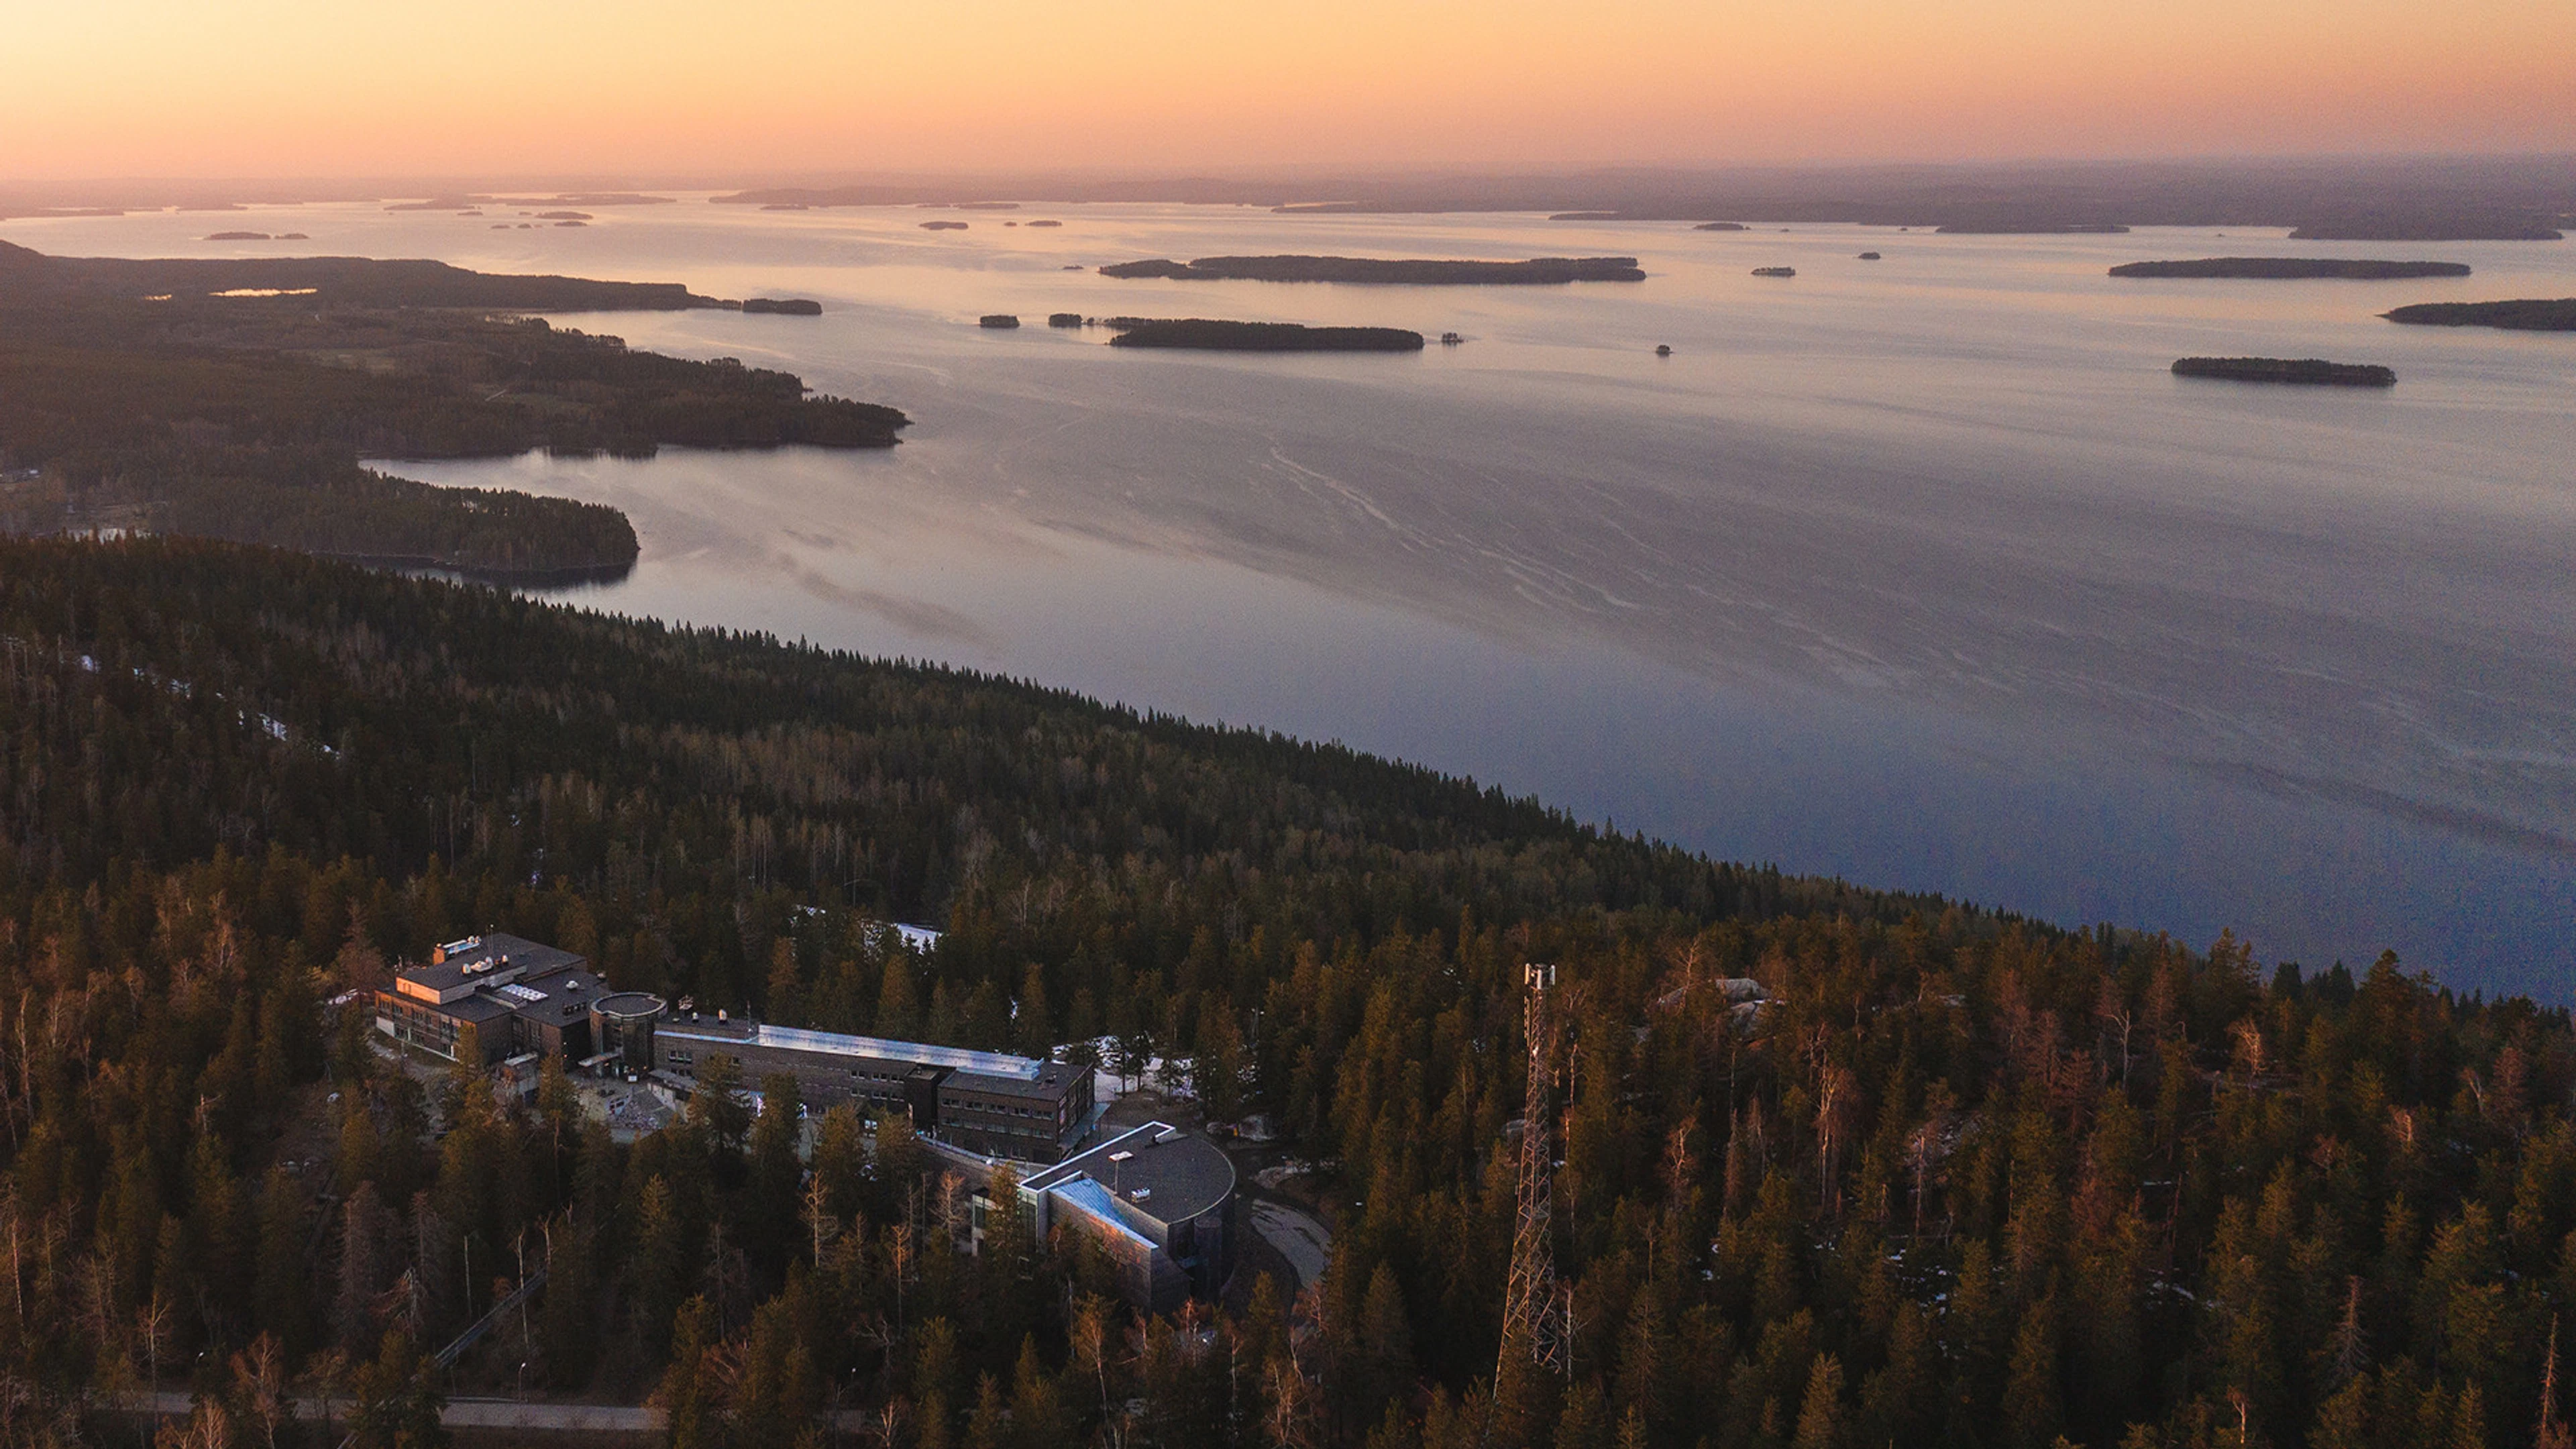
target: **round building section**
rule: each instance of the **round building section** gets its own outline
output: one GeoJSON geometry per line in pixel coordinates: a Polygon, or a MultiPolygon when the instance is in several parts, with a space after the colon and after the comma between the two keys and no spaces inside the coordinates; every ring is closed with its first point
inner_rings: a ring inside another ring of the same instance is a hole
{"type": "Polygon", "coordinates": [[[592,1006],[593,1037],[599,1058],[611,1059],[623,1070],[641,1073],[654,1069],[654,1026],[667,1007],[661,998],[642,992],[621,992],[597,999],[592,1006]]]}

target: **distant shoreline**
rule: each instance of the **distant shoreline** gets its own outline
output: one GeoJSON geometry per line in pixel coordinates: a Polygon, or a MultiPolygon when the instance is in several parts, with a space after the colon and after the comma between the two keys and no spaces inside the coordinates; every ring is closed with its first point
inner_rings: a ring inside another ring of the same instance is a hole
{"type": "Polygon", "coordinates": [[[2277,280],[2324,279],[2383,280],[2470,276],[2473,268],[2465,264],[2433,261],[2398,261],[2361,259],[2225,257],[2190,260],[2135,262],[2111,267],[2107,275],[2124,278],[2238,279],[2277,280]]]}

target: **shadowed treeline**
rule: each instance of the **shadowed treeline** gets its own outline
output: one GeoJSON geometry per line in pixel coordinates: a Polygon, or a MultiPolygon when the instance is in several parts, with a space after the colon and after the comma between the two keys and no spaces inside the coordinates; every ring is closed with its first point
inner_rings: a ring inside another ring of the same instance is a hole
{"type": "Polygon", "coordinates": [[[630,1400],[657,1383],[675,1445],[792,1444],[829,1408],[865,1410],[891,1444],[1849,1449],[1883,1446],[2559,1446],[2551,1328],[2576,1302],[2576,1047],[2564,1011],[2459,997],[2396,968],[2265,971],[2232,939],[2206,952],[1712,863],[1421,770],[1252,731],[1207,729],[987,677],[587,614],[506,595],[222,544],[0,543],[0,1150],[16,1292],[0,1293],[0,1415],[13,1442],[44,1442],[76,1390],[196,1372],[195,1442],[264,1442],[262,1411],[293,1380],[346,1387],[383,1444],[436,1410],[416,1357],[497,1300],[521,1255],[550,1271],[540,1307],[456,1387],[540,1381],[630,1400]],[[827,1113],[803,1162],[793,1082],[770,1080],[757,1113],[713,1071],[678,1124],[621,1146],[550,1071],[523,1105],[454,1075],[428,1089],[365,1050],[363,1017],[318,1006],[432,940],[491,927],[586,953],[613,982],[792,1021],[1020,1050],[1105,1036],[1120,1063],[1161,1055],[1212,1117],[1273,1116],[1336,1219],[1332,1266],[1307,1294],[1245,1284],[1228,1312],[1146,1324],[1113,1305],[1086,1249],[1034,1240],[1002,1190],[976,1257],[958,1251],[963,1206],[900,1126],[827,1113]],[[1524,1065],[1517,983],[1528,959],[1563,967],[1558,1261],[1575,1286],[1572,1380],[1494,1379],[1524,1065]],[[926,959],[868,924],[890,916],[947,926],[926,959]]]}

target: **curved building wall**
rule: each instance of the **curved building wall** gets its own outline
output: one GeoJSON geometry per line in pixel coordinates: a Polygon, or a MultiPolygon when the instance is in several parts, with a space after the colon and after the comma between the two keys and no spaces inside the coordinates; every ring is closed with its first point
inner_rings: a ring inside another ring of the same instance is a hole
{"type": "Polygon", "coordinates": [[[592,1007],[593,1039],[600,1054],[614,1054],[624,1068],[638,1073],[649,1072],[655,1067],[655,1023],[665,1007],[660,999],[641,992],[625,992],[598,999],[592,1007]]]}

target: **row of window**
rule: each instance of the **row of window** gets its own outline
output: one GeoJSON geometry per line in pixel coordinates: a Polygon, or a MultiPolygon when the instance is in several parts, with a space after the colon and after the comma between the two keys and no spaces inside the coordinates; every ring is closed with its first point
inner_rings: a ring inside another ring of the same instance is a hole
{"type": "Polygon", "coordinates": [[[1054,1115],[1040,1109],[1016,1105],[996,1105],[977,1102],[958,1102],[951,1104],[960,1110],[996,1116],[1013,1116],[1023,1118],[1042,1118],[1054,1115]]]}

